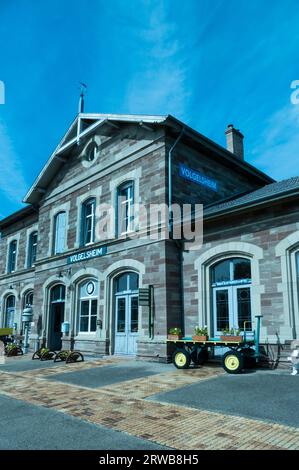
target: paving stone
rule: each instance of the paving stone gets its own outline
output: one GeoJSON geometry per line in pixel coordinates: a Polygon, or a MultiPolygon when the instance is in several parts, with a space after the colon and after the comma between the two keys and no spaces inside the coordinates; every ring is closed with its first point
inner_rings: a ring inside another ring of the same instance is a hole
{"type": "MultiPolygon", "coordinates": [[[[212,380],[223,373],[222,368],[205,367],[182,372],[178,370],[127,381],[111,386],[87,389],[78,385],[64,383],[52,380],[48,369],[26,371],[22,374],[0,371],[0,393],[34,404],[38,404],[87,421],[125,432],[136,437],[145,438],[158,444],[173,448],[190,450],[209,449],[299,449],[299,429],[290,426],[269,423],[239,416],[235,416],[178,405],[145,400],[161,390],[174,390],[183,386],[207,380],[212,380]]],[[[74,371],[118,363],[102,360],[72,365],[74,371]]],[[[69,366],[63,366],[65,374],[70,371],[69,366]]]]}

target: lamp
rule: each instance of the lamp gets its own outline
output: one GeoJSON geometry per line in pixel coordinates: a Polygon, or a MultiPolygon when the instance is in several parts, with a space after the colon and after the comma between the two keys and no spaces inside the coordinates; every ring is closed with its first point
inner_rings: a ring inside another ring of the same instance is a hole
{"type": "Polygon", "coordinates": [[[29,348],[28,340],[29,336],[29,325],[32,320],[33,314],[33,312],[32,307],[29,306],[24,308],[22,316],[22,320],[25,325],[24,329],[25,329],[24,345],[23,350],[24,353],[27,353],[29,348]]]}

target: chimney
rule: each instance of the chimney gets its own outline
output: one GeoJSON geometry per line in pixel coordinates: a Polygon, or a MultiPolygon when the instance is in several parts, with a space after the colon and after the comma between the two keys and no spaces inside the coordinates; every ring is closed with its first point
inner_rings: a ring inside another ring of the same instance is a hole
{"type": "Polygon", "coordinates": [[[244,136],[243,135],[239,130],[234,128],[233,124],[229,124],[226,131],[225,130],[226,137],[227,149],[231,152],[237,157],[242,160],[244,160],[244,155],[243,140],[244,136]]]}

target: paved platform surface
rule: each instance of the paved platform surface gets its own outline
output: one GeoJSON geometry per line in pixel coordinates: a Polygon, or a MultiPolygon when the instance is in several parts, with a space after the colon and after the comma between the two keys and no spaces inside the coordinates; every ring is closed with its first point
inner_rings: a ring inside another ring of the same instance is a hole
{"type": "Polygon", "coordinates": [[[184,387],[165,393],[155,395],[151,398],[160,402],[164,402],[223,413],[252,418],[299,427],[299,376],[294,376],[283,374],[272,373],[269,371],[259,371],[255,373],[236,375],[231,375],[227,374],[210,381],[201,382],[184,387]]]}
{"type": "Polygon", "coordinates": [[[107,367],[95,367],[91,369],[66,373],[51,375],[51,380],[55,380],[76,385],[94,388],[107,386],[130,380],[134,380],[140,378],[149,377],[158,373],[165,373],[165,372],[173,369],[173,365],[165,364],[143,363],[130,361],[130,362],[119,365],[107,367]]]}
{"type": "MultiPolygon", "coordinates": [[[[148,449],[152,446],[191,450],[214,449],[299,449],[299,428],[293,418],[286,422],[287,412],[292,415],[292,401],[287,411],[287,401],[282,405],[284,399],[282,394],[290,389],[290,384],[298,383],[298,378],[285,373],[262,371],[252,374],[233,376],[225,374],[222,368],[211,365],[185,370],[177,370],[171,365],[144,363],[112,357],[67,365],[62,363],[50,366],[40,362],[40,368],[30,368],[25,359],[16,359],[0,369],[0,397],[12,400],[11,410],[7,409],[12,421],[23,412],[12,405],[16,399],[23,404],[24,413],[32,413],[32,425],[28,422],[30,436],[38,430],[38,417],[41,410],[49,413],[48,421],[53,423],[51,430],[55,430],[72,423],[72,430],[82,437],[84,425],[88,436],[90,424],[103,436],[104,448],[109,449],[120,448],[128,437],[138,440],[128,440],[128,445],[143,445],[145,440],[148,449]],[[271,418],[249,407],[245,413],[241,405],[245,397],[258,406],[258,396],[271,400],[271,418]],[[209,403],[217,400],[213,410],[202,400],[204,395],[209,403]],[[221,405],[221,393],[230,407],[221,405]],[[24,365],[23,370],[15,370],[18,361],[24,365]],[[58,414],[62,421],[58,423],[58,414]],[[141,363],[143,372],[139,371],[141,363]],[[81,379],[85,373],[86,380],[81,379]],[[239,405],[232,408],[233,403],[239,405]]],[[[7,435],[1,428],[0,433],[0,447],[5,448],[7,435]]],[[[19,427],[22,433],[22,421],[17,420],[14,434],[19,427]]],[[[36,444],[28,442],[26,446],[44,445],[42,440],[36,444]]],[[[99,441],[95,448],[102,449],[99,441]]],[[[19,448],[26,444],[21,442],[19,448]]]]}
{"type": "Polygon", "coordinates": [[[111,449],[119,450],[163,449],[167,448],[133,436],[106,428],[103,426],[97,425],[39,406],[29,404],[21,400],[0,396],[1,421],[5,423],[5,429],[0,430],[0,450],[42,450],[46,449],[51,450],[88,450],[111,449]]]}

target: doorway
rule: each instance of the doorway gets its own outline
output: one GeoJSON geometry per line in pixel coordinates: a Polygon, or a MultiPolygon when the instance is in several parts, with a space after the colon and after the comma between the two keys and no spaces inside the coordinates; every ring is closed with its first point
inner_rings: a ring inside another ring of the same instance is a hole
{"type": "Polygon", "coordinates": [[[135,355],[137,351],[137,342],[139,326],[138,309],[138,286],[139,278],[137,274],[132,272],[122,274],[116,278],[115,283],[115,341],[114,354],[135,355]]]}
{"type": "Polygon", "coordinates": [[[49,334],[48,345],[49,349],[54,350],[61,350],[62,346],[62,338],[61,325],[64,321],[65,301],[65,285],[55,285],[51,290],[50,299],[49,322],[49,334]]]}

